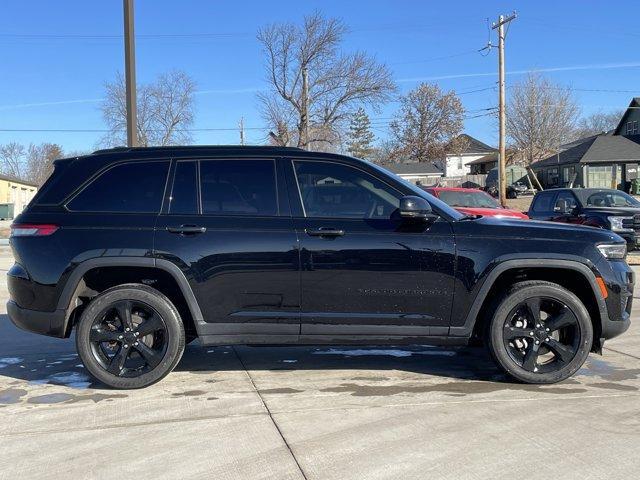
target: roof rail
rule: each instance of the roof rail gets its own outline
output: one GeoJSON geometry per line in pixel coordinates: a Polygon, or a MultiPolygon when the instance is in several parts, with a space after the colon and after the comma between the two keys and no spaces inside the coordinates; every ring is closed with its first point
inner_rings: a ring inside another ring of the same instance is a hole
{"type": "Polygon", "coordinates": [[[256,149],[292,150],[300,151],[304,149],[297,147],[287,147],[268,145],[254,145],[250,146],[236,145],[176,145],[172,146],[161,146],[139,147],[130,147],[122,146],[96,150],[92,154],[118,153],[140,151],[166,151],[186,149],[223,149],[227,148],[236,149],[245,149],[249,150],[256,149]]]}

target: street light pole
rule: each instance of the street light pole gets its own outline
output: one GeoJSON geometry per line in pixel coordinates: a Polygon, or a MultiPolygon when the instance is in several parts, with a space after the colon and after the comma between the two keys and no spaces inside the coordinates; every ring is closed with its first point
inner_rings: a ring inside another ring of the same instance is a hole
{"type": "Polygon", "coordinates": [[[138,145],[137,133],[136,86],[135,63],[135,45],[133,0],[123,0],[124,14],[124,32],[125,54],[125,79],[126,89],[127,135],[127,146],[134,147],[138,145]]]}

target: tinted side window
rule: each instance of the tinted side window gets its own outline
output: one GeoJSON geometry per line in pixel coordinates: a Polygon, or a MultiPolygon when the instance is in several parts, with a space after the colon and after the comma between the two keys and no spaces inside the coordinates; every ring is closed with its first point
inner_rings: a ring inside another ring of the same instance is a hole
{"type": "Polygon", "coordinates": [[[389,218],[394,210],[398,208],[401,194],[369,174],[348,166],[327,162],[294,162],[302,202],[307,217],[352,218],[389,218]]]}
{"type": "Polygon", "coordinates": [[[532,212],[548,212],[553,210],[551,203],[556,192],[550,192],[548,193],[540,193],[536,198],[532,206],[532,212]]]}
{"type": "Polygon", "coordinates": [[[571,192],[561,192],[556,199],[554,207],[554,211],[563,213],[571,211],[577,207],[577,202],[574,196],[571,192]]]}
{"type": "Polygon", "coordinates": [[[200,170],[202,205],[202,214],[235,215],[273,216],[278,214],[275,172],[275,163],[271,160],[210,160],[200,162],[200,170]]]}
{"type": "Polygon", "coordinates": [[[127,163],[114,166],[101,174],[68,203],[68,208],[73,211],[94,212],[139,213],[158,213],[161,207],[169,165],[168,161],[161,162],[143,162],[127,163]]]}
{"type": "Polygon", "coordinates": [[[169,214],[198,214],[198,208],[197,173],[197,162],[193,161],[182,161],[177,163],[174,176],[172,191],[170,199],[169,214]]]}

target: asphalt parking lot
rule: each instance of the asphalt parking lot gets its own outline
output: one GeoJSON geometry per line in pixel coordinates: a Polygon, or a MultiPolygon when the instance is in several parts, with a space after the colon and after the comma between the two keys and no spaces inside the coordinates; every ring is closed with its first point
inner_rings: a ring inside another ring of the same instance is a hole
{"type": "Polygon", "coordinates": [[[608,343],[604,356],[592,355],[576,377],[554,386],[530,386],[511,383],[496,370],[481,349],[332,347],[188,347],[178,369],[157,385],[138,391],[114,391],[92,383],[76,356],[73,340],[51,339],[18,331],[9,321],[3,308],[7,296],[5,274],[13,260],[7,247],[0,247],[0,456],[0,479],[31,478],[171,478],[268,479],[467,479],[533,478],[628,479],[640,476],[640,299],[636,301],[632,331],[608,343]]]}

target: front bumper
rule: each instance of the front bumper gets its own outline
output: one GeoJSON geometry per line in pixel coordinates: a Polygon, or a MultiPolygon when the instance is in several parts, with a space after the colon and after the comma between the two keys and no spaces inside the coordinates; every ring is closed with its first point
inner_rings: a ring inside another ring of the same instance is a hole
{"type": "Polygon", "coordinates": [[[56,310],[52,312],[30,310],[22,308],[14,300],[9,300],[6,306],[8,315],[14,325],[21,329],[34,333],[62,338],[66,337],[66,310],[56,310]]]}
{"type": "Polygon", "coordinates": [[[627,243],[627,251],[640,250],[640,232],[613,232],[622,237],[627,243]]]}
{"type": "Polygon", "coordinates": [[[605,303],[606,307],[606,314],[601,316],[601,320],[602,330],[600,336],[602,340],[613,338],[625,332],[630,327],[631,317],[631,313],[635,283],[635,276],[633,270],[623,261],[605,261],[601,262],[599,270],[605,283],[608,293],[605,303]]]}

